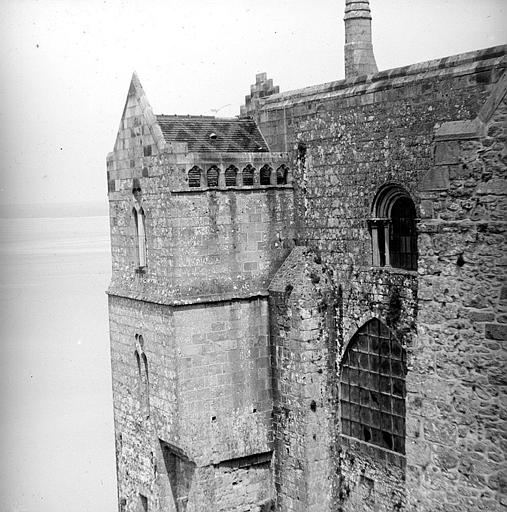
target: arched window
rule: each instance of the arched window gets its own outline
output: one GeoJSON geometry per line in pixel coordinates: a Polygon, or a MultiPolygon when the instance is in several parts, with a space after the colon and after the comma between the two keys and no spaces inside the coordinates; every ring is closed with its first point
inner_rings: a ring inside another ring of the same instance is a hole
{"type": "Polygon", "coordinates": [[[340,367],[340,401],[342,434],[400,453],[405,454],[405,395],[406,356],[405,350],[392,334],[388,327],[378,320],[373,318],[358,330],[351,340],[344,354],[340,367]]]}
{"type": "Polygon", "coordinates": [[[188,183],[189,187],[200,187],[201,185],[201,177],[202,171],[198,166],[194,166],[189,170],[188,175],[188,183]]]}
{"type": "Polygon", "coordinates": [[[288,167],[284,164],[282,164],[277,170],[276,174],[277,178],[277,185],[283,185],[287,184],[288,171],[288,167]]]}
{"type": "Polygon", "coordinates": [[[370,221],[370,228],[372,237],[373,265],[380,266],[390,266],[410,270],[417,270],[417,236],[416,211],[414,203],[409,195],[401,186],[391,185],[382,188],[376,196],[373,207],[373,217],[370,221]]]}
{"type": "Polygon", "coordinates": [[[271,174],[272,170],[270,166],[266,164],[260,170],[260,185],[270,185],[271,181],[271,174]]]}
{"type": "Polygon", "coordinates": [[[210,188],[217,188],[219,184],[219,169],[215,166],[213,166],[208,169],[207,174],[207,186],[210,188]]]}
{"type": "Polygon", "coordinates": [[[134,218],[135,228],[135,234],[136,252],[137,264],[138,268],[142,268],[146,267],[147,263],[146,256],[146,242],[145,219],[145,214],[143,209],[137,201],[133,207],[132,214],[134,218]]]}
{"type": "Polygon", "coordinates": [[[255,171],[254,167],[249,164],[243,169],[242,176],[243,186],[252,186],[254,183],[254,171],[255,171]]]}
{"type": "Polygon", "coordinates": [[[225,185],[228,187],[232,186],[236,186],[237,182],[237,177],[238,169],[233,165],[231,165],[226,169],[225,174],[225,185]]]}

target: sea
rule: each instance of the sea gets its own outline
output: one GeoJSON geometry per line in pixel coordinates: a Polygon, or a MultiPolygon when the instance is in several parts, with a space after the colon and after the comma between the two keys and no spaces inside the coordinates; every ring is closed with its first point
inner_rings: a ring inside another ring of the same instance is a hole
{"type": "Polygon", "coordinates": [[[117,510],[108,318],[106,290],[109,282],[111,269],[108,219],[106,215],[75,217],[0,218],[0,299],[1,303],[0,382],[0,512],[112,512],[117,510]]]}

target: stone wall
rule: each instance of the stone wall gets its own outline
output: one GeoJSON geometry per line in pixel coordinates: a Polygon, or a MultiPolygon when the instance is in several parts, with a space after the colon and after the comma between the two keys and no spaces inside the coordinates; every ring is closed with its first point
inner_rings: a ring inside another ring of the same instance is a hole
{"type": "Polygon", "coordinates": [[[409,510],[454,511],[503,510],[506,505],[505,422],[506,409],[505,374],[507,330],[505,312],[505,272],[507,191],[506,168],[507,109],[504,83],[503,96],[485,124],[474,133],[465,133],[455,124],[436,132],[433,173],[446,177],[438,182],[427,180],[425,187],[420,228],[420,270],[418,336],[413,355],[413,367],[410,375],[408,433],[410,451],[406,454],[409,467],[407,486],[412,488],[409,510]]]}
{"type": "MultiPolygon", "coordinates": [[[[408,351],[406,456],[388,452],[343,438],[337,440],[340,468],[333,484],[340,491],[333,495],[335,509],[388,511],[397,510],[476,510],[479,505],[496,510],[501,500],[498,491],[504,476],[503,457],[485,440],[499,440],[500,392],[502,382],[498,371],[506,359],[497,338],[504,336],[501,296],[503,226],[505,183],[499,179],[505,168],[504,113],[497,113],[482,143],[466,141],[447,151],[435,142],[435,127],[447,122],[473,121],[502,79],[505,48],[492,49],[370,76],[266,97],[255,116],[273,149],[289,151],[294,175],[298,243],[314,249],[333,284],[333,293],[342,295],[338,324],[336,368],[354,332],[372,317],[382,320],[408,351]],[[372,266],[372,243],[368,225],[377,191],[385,184],[400,185],[412,195],[420,220],[420,264],[417,272],[372,266]],[[451,191],[437,190],[430,198],[425,188],[429,174],[437,172],[442,182],[451,181],[451,191]],[[461,393],[469,399],[478,392],[473,409],[465,408],[466,400],[460,401],[462,412],[451,412],[461,393]],[[438,231],[427,232],[425,216],[430,212],[438,218],[438,231]],[[471,268],[466,286],[457,283],[467,271],[467,263],[462,265],[456,245],[471,268]],[[435,159],[448,154],[459,161],[439,161],[446,170],[435,172],[435,159]],[[466,353],[474,377],[470,382],[462,363],[466,353]],[[438,294],[428,297],[426,275],[438,294]],[[445,263],[440,247],[453,255],[445,263]],[[468,454],[466,466],[459,461],[459,453],[468,454]],[[455,355],[455,345],[462,343],[460,358],[455,355]],[[472,214],[473,230],[467,225],[466,216],[472,214]],[[448,271],[452,285],[442,278],[448,271]],[[479,347],[470,352],[470,344],[479,347]]],[[[310,482],[297,465],[291,466],[287,454],[276,453],[277,464],[283,468],[281,487],[290,489],[294,482],[310,482]]],[[[293,443],[295,424],[304,424],[304,417],[285,419],[275,416],[277,428],[293,443]]],[[[307,372],[303,364],[289,373],[294,389],[307,372]]],[[[280,308],[273,310],[276,325],[295,325],[280,308]]],[[[298,361],[300,346],[288,346],[287,359],[298,361]]],[[[335,419],[335,430],[340,433],[339,413],[328,407],[327,416],[335,419]]],[[[280,510],[297,510],[297,506],[280,498],[280,510]]],[[[321,346],[316,338],[313,350],[321,346]]],[[[274,296],[277,305],[283,298],[274,296]]]]}

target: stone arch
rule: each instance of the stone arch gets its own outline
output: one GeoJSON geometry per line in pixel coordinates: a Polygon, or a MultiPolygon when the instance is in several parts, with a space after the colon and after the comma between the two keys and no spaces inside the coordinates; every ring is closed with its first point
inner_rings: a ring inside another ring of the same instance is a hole
{"type": "Polygon", "coordinates": [[[374,199],[372,206],[372,217],[369,222],[372,239],[373,265],[378,266],[390,266],[410,270],[417,270],[417,223],[415,203],[408,192],[401,186],[397,184],[387,184],[380,188],[374,199]]]}
{"type": "Polygon", "coordinates": [[[272,168],[267,164],[265,164],[260,170],[260,185],[269,185],[271,184],[271,180],[272,168]]]}

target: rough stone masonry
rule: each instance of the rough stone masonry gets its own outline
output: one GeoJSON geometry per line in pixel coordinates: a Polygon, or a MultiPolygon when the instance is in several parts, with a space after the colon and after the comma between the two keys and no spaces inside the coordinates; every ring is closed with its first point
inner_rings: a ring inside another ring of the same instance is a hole
{"type": "Polygon", "coordinates": [[[423,512],[503,511],[507,507],[506,350],[507,326],[506,231],[507,46],[496,47],[378,73],[371,41],[371,16],[368,1],[346,0],[346,79],[282,94],[265,74],[258,75],[238,118],[155,115],[136,75],[132,79],[113,152],[106,157],[113,270],[108,290],[119,503],[120,512],[170,511],[423,512]]]}

